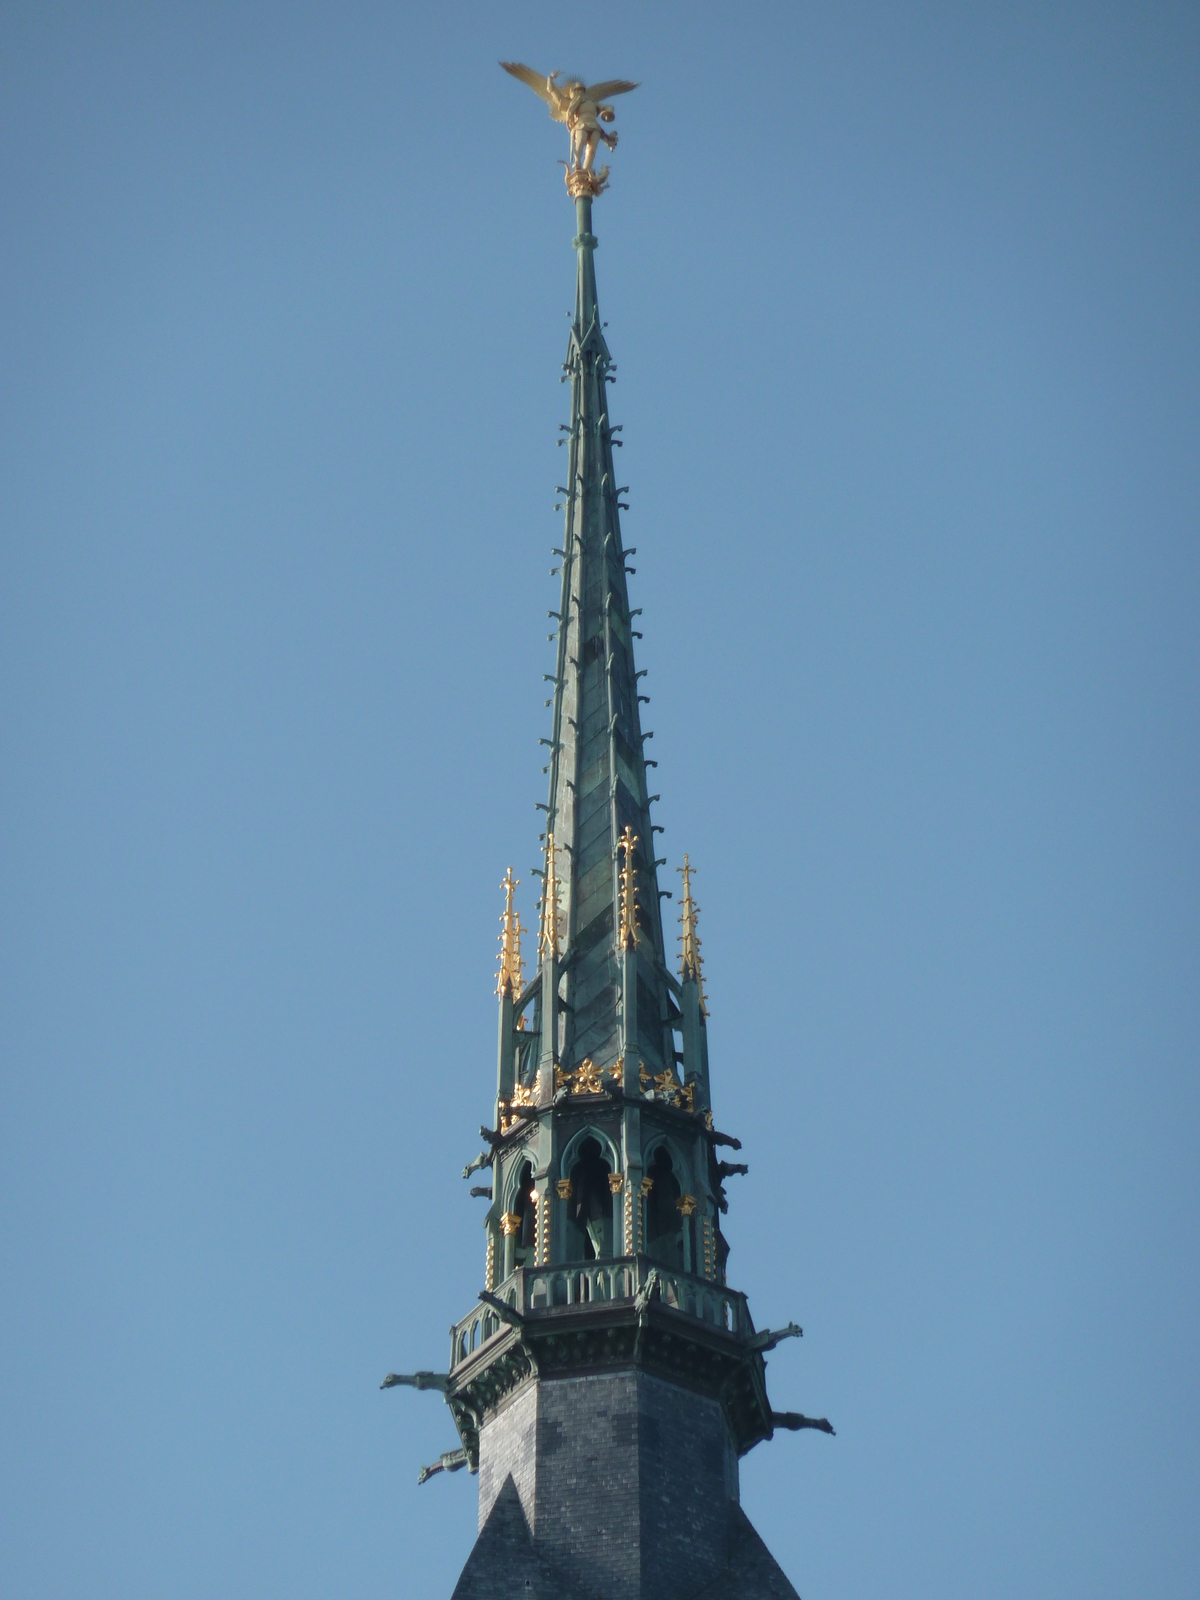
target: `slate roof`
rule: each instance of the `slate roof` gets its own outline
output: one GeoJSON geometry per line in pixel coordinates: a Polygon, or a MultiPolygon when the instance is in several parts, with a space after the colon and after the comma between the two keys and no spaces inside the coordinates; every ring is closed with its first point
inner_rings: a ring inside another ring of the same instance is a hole
{"type": "MultiPolygon", "coordinates": [[[[586,1582],[545,1559],[536,1548],[511,1474],[493,1505],[452,1594],[451,1600],[603,1600],[586,1587],[586,1582]]],[[[703,1589],[688,1597],[666,1597],[662,1600],[800,1600],[797,1593],[739,1505],[730,1505],[730,1547],[728,1563],[703,1589]]]]}
{"type": "Polygon", "coordinates": [[[571,1579],[542,1557],[536,1550],[514,1481],[510,1474],[493,1505],[452,1594],[451,1600],[592,1600],[571,1579]]]}

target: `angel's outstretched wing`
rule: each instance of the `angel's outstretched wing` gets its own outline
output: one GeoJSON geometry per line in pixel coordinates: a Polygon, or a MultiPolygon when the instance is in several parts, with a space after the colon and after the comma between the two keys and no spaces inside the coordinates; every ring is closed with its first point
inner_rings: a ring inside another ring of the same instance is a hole
{"type": "Polygon", "coordinates": [[[499,63],[508,73],[522,81],[551,106],[555,105],[555,99],[548,88],[546,75],[536,73],[524,64],[503,61],[499,63]]]}
{"type": "Polygon", "coordinates": [[[637,83],[625,80],[607,80],[600,83],[588,86],[584,91],[584,97],[589,101],[596,103],[616,95],[632,91],[639,86],[637,83]]]}

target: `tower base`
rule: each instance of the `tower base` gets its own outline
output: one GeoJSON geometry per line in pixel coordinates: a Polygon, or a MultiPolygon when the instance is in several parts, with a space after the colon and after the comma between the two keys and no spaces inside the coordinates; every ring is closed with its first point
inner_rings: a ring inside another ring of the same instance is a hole
{"type": "Polygon", "coordinates": [[[489,1416],[479,1434],[480,1534],[453,1594],[457,1600],[700,1600],[799,1600],[794,1589],[738,1505],[737,1453],[719,1401],[642,1369],[631,1368],[532,1379],[489,1416]]]}

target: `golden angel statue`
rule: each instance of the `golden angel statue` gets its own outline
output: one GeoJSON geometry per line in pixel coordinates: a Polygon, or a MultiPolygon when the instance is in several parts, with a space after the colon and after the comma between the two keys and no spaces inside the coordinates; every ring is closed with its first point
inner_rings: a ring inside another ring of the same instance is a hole
{"type": "MultiPolygon", "coordinates": [[[[637,87],[636,83],[625,80],[609,80],[588,86],[576,78],[558,82],[561,74],[557,71],[547,76],[539,75],[521,63],[500,62],[506,71],[526,84],[547,103],[553,120],[565,123],[570,135],[570,161],[567,175],[570,188],[572,175],[593,174],[595,157],[601,140],[611,152],[618,143],[617,134],[605,130],[615,119],[614,109],[607,101],[608,97],[629,92],[637,87]]],[[[602,187],[607,176],[607,167],[594,173],[595,193],[602,187]]]]}

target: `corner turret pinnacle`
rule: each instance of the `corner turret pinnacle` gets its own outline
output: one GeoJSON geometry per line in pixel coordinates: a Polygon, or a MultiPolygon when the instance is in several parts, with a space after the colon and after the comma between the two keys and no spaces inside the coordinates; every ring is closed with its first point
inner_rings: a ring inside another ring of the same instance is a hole
{"type": "Polygon", "coordinates": [[[697,930],[697,921],[700,908],[694,901],[691,891],[691,878],[693,870],[688,856],[685,852],[682,867],[677,869],[682,875],[682,908],[679,920],[682,925],[680,963],[680,975],[683,982],[694,982],[697,987],[701,1016],[708,1017],[707,999],[704,989],[700,951],[701,943],[697,930]]]}
{"type": "Polygon", "coordinates": [[[560,953],[560,930],[559,926],[560,906],[556,862],[556,848],[553,830],[547,832],[544,857],[543,888],[539,924],[539,940],[538,951],[539,961],[549,958],[557,961],[560,953]]]}
{"type": "Polygon", "coordinates": [[[510,866],[500,887],[505,891],[505,908],[501,917],[500,956],[496,993],[502,996],[507,994],[513,1000],[519,999],[523,989],[523,963],[520,940],[523,929],[514,906],[514,896],[520,881],[514,878],[510,866]]]}

